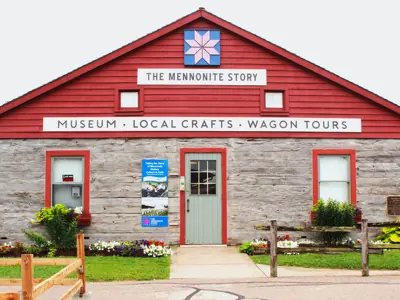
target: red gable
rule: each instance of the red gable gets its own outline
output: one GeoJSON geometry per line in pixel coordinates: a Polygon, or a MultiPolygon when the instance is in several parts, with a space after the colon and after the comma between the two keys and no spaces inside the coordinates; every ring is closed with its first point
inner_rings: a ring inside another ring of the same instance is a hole
{"type": "Polygon", "coordinates": [[[400,138],[400,107],[342,78],[203,10],[199,10],[183,18],[76,70],[22,96],[0,107],[0,138],[95,138],[118,137],[302,137],[351,138],[400,138]],[[115,117],[116,115],[178,117],[210,116],[217,117],[250,117],[275,116],[297,118],[359,118],[362,123],[362,132],[347,133],[327,132],[183,132],[178,131],[169,133],[155,131],[151,132],[120,131],[108,132],[43,132],[43,117],[115,117]],[[184,29],[219,29],[221,33],[221,61],[219,69],[238,69],[267,70],[267,83],[265,87],[245,85],[239,86],[205,85],[138,85],[138,68],[184,68],[183,55],[184,29]],[[121,112],[116,107],[119,91],[126,89],[137,89],[141,91],[140,102],[143,108],[135,112],[121,112]],[[273,91],[284,91],[287,104],[287,111],[283,113],[266,113],[263,109],[263,94],[266,90],[273,91]]]}

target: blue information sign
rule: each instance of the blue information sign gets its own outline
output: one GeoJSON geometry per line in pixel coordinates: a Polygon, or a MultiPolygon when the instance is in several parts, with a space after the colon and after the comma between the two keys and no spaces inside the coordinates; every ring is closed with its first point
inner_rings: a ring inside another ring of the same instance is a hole
{"type": "Polygon", "coordinates": [[[142,160],[142,227],[168,227],[168,160],[150,159],[142,160]]]}

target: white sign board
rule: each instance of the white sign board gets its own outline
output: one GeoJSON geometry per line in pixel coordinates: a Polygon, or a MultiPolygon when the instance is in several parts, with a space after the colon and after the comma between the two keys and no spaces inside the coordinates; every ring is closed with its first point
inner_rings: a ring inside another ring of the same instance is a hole
{"type": "Polygon", "coordinates": [[[43,131],[48,132],[104,132],[123,131],[142,132],[151,131],[155,132],[159,131],[168,132],[178,131],[185,132],[334,132],[338,133],[361,132],[361,119],[340,118],[251,118],[239,117],[235,118],[207,117],[96,117],[66,118],[59,117],[55,118],[43,118],[43,131]]]}
{"type": "Polygon", "coordinates": [[[265,69],[250,69],[246,70],[242,69],[185,69],[160,69],[153,68],[149,69],[138,69],[138,76],[137,83],[140,85],[235,85],[258,86],[265,86],[267,82],[267,73],[265,69]]]}

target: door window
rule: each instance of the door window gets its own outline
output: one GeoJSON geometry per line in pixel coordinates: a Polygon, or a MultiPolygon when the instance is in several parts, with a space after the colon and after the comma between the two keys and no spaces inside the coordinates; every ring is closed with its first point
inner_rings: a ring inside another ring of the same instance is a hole
{"type": "Polygon", "coordinates": [[[190,160],[191,170],[191,195],[216,195],[216,160],[190,160]]]}

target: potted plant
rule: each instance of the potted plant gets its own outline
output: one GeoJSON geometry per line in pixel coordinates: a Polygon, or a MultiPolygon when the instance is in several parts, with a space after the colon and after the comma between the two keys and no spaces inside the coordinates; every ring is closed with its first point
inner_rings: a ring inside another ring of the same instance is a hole
{"type": "Polygon", "coordinates": [[[357,223],[361,222],[362,216],[362,209],[360,207],[356,207],[354,211],[354,222],[357,223]]]}

